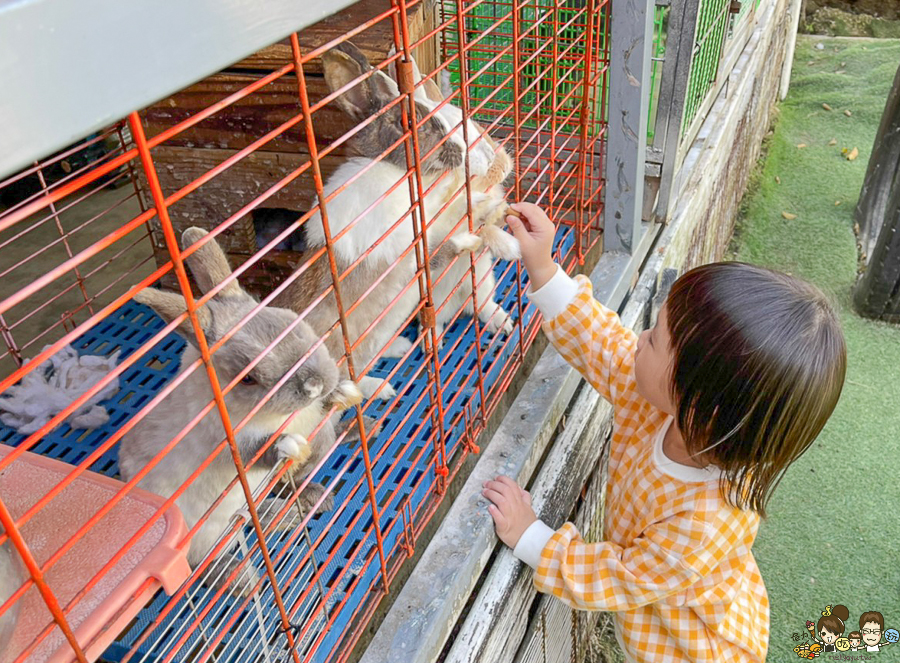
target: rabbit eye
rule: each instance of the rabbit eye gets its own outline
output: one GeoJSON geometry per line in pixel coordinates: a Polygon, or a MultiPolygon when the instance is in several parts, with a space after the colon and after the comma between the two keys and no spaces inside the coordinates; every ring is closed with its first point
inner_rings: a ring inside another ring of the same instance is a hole
{"type": "Polygon", "coordinates": [[[255,378],[248,374],[241,379],[241,384],[249,386],[256,385],[257,381],[255,378]]]}

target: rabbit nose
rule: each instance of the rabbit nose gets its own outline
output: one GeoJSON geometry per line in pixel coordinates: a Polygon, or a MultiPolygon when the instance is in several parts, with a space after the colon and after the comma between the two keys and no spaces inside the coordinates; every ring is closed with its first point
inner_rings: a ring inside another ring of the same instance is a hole
{"type": "Polygon", "coordinates": [[[319,378],[311,378],[304,383],[303,388],[308,397],[314,399],[320,396],[323,390],[323,381],[319,378]]]}

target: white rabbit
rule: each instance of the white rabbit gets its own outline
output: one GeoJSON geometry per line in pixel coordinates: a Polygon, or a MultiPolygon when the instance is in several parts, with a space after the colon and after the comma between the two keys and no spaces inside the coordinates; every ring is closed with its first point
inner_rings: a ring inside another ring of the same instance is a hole
{"type": "MultiPolygon", "coordinates": [[[[317,348],[235,436],[243,462],[247,463],[293,412],[297,414],[280,437],[246,473],[250,487],[255,493],[271,469],[285,459],[294,460],[302,478],[336,439],[331,422],[326,422],[310,444],[307,438],[333,403],[346,408],[361,401],[361,394],[353,382],[339,382],[337,366],[323,345],[317,348]]],[[[242,319],[259,303],[233,280],[196,313],[210,346],[239,324],[243,325],[211,357],[220,385],[227,385],[298,317],[293,311],[267,306],[242,323],[242,319]]],[[[119,453],[119,469],[126,482],[138,474],[214,398],[207,373],[202,367],[191,374],[122,438],[119,453]]],[[[303,321],[262,357],[257,365],[224,397],[232,427],[238,424],[273,386],[299,362],[319,339],[303,321]]],[[[220,414],[215,407],[139,481],[140,487],[162,496],[171,496],[226,437],[220,414]]],[[[238,473],[227,445],[176,500],[190,529],[204,516],[238,473]]],[[[202,560],[225,531],[234,514],[248,505],[239,482],[232,488],[193,537],[187,559],[193,568],[202,560]]],[[[231,273],[225,254],[215,241],[210,241],[186,259],[202,293],[207,292],[231,273]]],[[[166,322],[172,321],[187,309],[182,295],[148,288],[137,293],[134,299],[153,308],[166,322]]],[[[189,342],[182,355],[179,374],[201,357],[190,322],[187,318],[177,329],[189,342]]],[[[324,487],[311,483],[300,497],[307,508],[322,498],[324,487]]],[[[192,245],[208,233],[200,228],[190,228],[183,233],[183,244],[192,245]]]]}
{"type": "MultiPolygon", "coordinates": [[[[403,337],[390,341],[412,319],[419,298],[414,232],[410,214],[414,206],[408,191],[406,152],[401,138],[404,132],[400,104],[387,108],[400,94],[395,80],[374,68],[352,43],[344,42],[323,55],[325,79],[329,89],[336,92],[364,74],[370,75],[339,95],[335,102],[357,123],[375,118],[349,140],[358,157],[351,157],[332,174],[324,188],[326,213],[338,272],[343,275],[339,286],[353,353],[355,371],[363,375],[374,358],[385,348],[384,356],[401,356],[409,350],[410,342],[403,337]]],[[[453,129],[442,111],[424,120],[437,106],[426,97],[416,94],[419,151],[422,158],[423,185],[428,192],[423,200],[429,250],[446,245],[442,257],[477,249],[481,242],[465,231],[448,238],[466,211],[465,191],[459,192],[466,148],[461,127],[453,129]],[[441,174],[451,174],[436,184],[441,174]]],[[[303,311],[333,283],[325,256],[309,266],[276,302],[297,311],[303,311]]],[[[329,294],[306,318],[315,329],[324,333],[337,324],[338,312],[334,294],[329,294]]],[[[479,220],[507,208],[506,201],[486,192],[473,196],[474,217],[479,220]]],[[[511,329],[508,315],[491,300],[489,291],[479,316],[490,323],[493,330],[511,329]]],[[[322,216],[317,212],[307,222],[305,232],[310,251],[327,245],[322,216]]],[[[391,386],[367,375],[358,382],[366,397],[391,398],[396,394],[391,386]]],[[[494,156],[485,140],[469,154],[473,173],[487,172],[494,156]]],[[[339,327],[328,337],[329,348],[335,356],[344,349],[339,327]]],[[[479,133],[473,129],[471,140],[479,133]]]]}

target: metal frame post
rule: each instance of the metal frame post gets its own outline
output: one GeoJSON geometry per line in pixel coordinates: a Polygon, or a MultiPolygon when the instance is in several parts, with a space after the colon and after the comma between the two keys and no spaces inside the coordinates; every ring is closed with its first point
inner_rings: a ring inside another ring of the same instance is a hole
{"type": "Polygon", "coordinates": [[[607,143],[604,246],[606,250],[631,252],[640,239],[649,104],[651,53],[654,23],[654,0],[611,0],[611,42],[609,84],[608,138],[607,143]]]}

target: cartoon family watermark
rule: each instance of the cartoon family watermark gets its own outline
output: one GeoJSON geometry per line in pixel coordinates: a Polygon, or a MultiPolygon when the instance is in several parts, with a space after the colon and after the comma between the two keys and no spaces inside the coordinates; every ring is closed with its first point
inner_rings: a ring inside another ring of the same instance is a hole
{"type": "Polygon", "coordinates": [[[827,653],[833,653],[828,660],[874,660],[873,654],[900,642],[900,631],[894,628],[885,629],[885,621],[882,613],[877,611],[866,611],[861,613],[858,620],[859,628],[846,632],[853,627],[846,624],[851,614],[845,605],[827,605],[816,622],[806,620],[806,633],[796,632],[791,635],[795,643],[803,639],[802,644],[795,644],[793,650],[800,658],[813,659],[827,653]],[[865,654],[854,654],[850,652],[865,652],[865,654]],[[807,637],[811,638],[811,642],[807,642],[807,637]]]}

